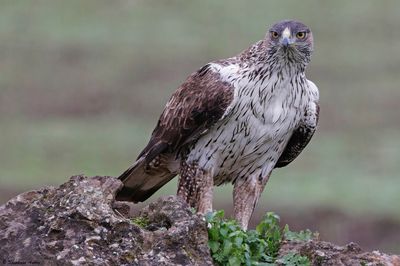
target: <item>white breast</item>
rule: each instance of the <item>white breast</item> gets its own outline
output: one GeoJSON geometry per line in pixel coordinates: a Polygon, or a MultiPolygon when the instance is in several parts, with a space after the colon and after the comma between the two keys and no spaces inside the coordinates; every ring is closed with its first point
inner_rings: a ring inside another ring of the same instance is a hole
{"type": "Polygon", "coordinates": [[[245,73],[239,73],[239,68],[230,65],[228,70],[216,64],[213,71],[218,71],[226,80],[234,85],[235,89],[234,100],[224,118],[211,128],[209,132],[199,139],[195,146],[189,154],[187,159],[188,163],[196,163],[203,169],[213,174],[215,184],[217,185],[244,177],[250,173],[258,172],[264,176],[271,172],[288,141],[293,131],[300,121],[304,111],[307,100],[297,86],[293,87],[291,80],[278,80],[277,76],[273,75],[262,82],[260,78],[250,81],[245,73]]]}

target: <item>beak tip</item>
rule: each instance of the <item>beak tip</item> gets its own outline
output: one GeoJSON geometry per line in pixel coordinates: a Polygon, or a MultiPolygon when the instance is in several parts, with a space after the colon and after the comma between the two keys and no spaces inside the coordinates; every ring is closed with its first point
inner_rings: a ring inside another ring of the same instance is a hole
{"type": "Polygon", "coordinates": [[[288,47],[290,43],[289,39],[287,38],[283,38],[281,42],[281,43],[284,47],[288,47]]]}

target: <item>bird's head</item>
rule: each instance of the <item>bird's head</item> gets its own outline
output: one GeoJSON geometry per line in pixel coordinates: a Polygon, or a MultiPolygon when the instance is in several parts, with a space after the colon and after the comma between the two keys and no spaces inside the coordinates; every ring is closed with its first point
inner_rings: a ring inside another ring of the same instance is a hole
{"type": "Polygon", "coordinates": [[[269,30],[266,37],[267,43],[268,41],[269,52],[271,56],[287,59],[287,62],[292,63],[296,63],[307,64],[310,60],[311,54],[313,50],[313,38],[312,33],[309,27],[300,22],[292,20],[284,20],[273,25],[269,30]]]}

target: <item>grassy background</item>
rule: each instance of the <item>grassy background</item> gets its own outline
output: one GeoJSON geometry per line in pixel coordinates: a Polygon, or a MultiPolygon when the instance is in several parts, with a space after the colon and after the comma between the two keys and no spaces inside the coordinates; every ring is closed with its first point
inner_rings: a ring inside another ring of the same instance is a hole
{"type": "MultiPolygon", "coordinates": [[[[400,143],[399,139],[400,119],[399,103],[400,63],[400,2],[396,1],[248,1],[119,1],[68,1],[60,2],[39,0],[35,1],[0,1],[0,167],[1,203],[20,191],[50,184],[60,184],[73,174],[117,176],[130,164],[145,144],[157,119],[170,95],[189,74],[211,60],[232,56],[263,37],[269,25],[281,19],[296,18],[311,26],[314,32],[316,49],[307,76],[319,86],[321,97],[321,114],[319,130],[303,154],[291,165],[274,173],[266,189],[259,209],[273,208],[278,212],[292,209],[302,213],[314,208],[334,208],[353,216],[388,217],[400,221],[400,143]]],[[[231,190],[228,186],[217,190],[216,203],[221,204],[231,201],[231,190]]],[[[164,188],[159,194],[175,193],[176,180],[164,188]]],[[[400,252],[398,243],[381,245],[389,250],[400,252]]]]}

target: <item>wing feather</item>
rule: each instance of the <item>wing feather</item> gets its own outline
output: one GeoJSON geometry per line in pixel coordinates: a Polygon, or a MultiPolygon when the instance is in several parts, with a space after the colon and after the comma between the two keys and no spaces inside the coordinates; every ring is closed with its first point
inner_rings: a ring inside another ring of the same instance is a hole
{"type": "Polygon", "coordinates": [[[315,122],[311,123],[303,123],[294,131],[285,148],[283,152],[277,162],[274,168],[280,168],[285,166],[292,162],[300,154],[310,141],[315,132],[318,121],[319,115],[319,106],[317,102],[313,102],[315,105],[315,114],[307,114],[315,117],[315,122]]]}
{"type": "Polygon", "coordinates": [[[117,199],[122,200],[128,200],[136,202],[144,201],[170,180],[177,174],[176,170],[171,170],[170,165],[175,164],[176,157],[184,147],[196,141],[201,135],[206,133],[216,122],[222,118],[233,99],[234,93],[234,89],[229,83],[222,81],[220,75],[212,70],[212,66],[208,64],[198,71],[192,74],[187,80],[173,95],[167,104],[152,134],[150,141],[140,154],[136,162],[118,178],[124,183],[123,189],[117,194],[117,199]]]}
{"type": "Polygon", "coordinates": [[[202,134],[203,134],[223,116],[226,110],[233,100],[234,89],[229,83],[222,81],[219,74],[213,71],[211,65],[207,64],[198,71],[191,75],[183,85],[174,93],[161,116],[149,142],[145,149],[141,153],[139,157],[146,156],[146,162],[150,162],[156,155],[165,152],[170,153],[174,153],[179,150],[184,146],[189,144],[196,140],[202,134]]]}

